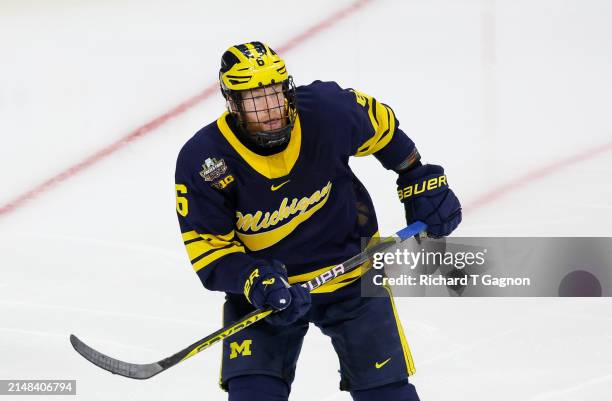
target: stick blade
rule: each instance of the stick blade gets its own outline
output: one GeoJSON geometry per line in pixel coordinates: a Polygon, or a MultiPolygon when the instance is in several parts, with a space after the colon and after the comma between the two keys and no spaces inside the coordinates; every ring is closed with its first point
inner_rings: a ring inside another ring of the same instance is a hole
{"type": "Polygon", "coordinates": [[[82,356],[93,364],[114,374],[117,374],[128,378],[137,379],[147,379],[159,373],[165,369],[158,363],[144,364],[137,364],[121,361],[105,355],[92,348],[80,340],[75,335],[71,334],[70,341],[74,349],[82,356]]]}

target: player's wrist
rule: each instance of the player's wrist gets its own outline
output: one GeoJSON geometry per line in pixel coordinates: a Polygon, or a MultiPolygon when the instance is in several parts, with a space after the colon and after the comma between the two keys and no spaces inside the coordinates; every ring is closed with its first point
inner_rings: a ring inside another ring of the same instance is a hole
{"type": "Polygon", "coordinates": [[[422,166],[420,153],[415,147],[408,156],[404,157],[402,161],[393,168],[394,171],[401,175],[409,172],[417,168],[422,166]]]}

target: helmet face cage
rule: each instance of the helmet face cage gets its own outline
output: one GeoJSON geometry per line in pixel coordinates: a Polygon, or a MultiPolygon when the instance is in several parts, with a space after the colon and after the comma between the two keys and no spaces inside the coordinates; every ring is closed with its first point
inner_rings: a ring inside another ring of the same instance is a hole
{"type": "Polygon", "coordinates": [[[297,115],[295,89],[292,77],[290,76],[281,83],[281,91],[278,90],[278,84],[273,84],[257,88],[242,90],[233,90],[225,89],[223,93],[228,101],[228,109],[235,119],[239,128],[245,136],[261,147],[270,148],[282,145],[288,142],[297,115]],[[273,124],[277,121],[281,121],[281,127],[267,130],[262,128],[264,124],[273,124]],[[274,95],[283,97],[270,106],[269,98],[274,95]],[[261,108],[262,102],[266,105],[261,108]],[[254,92],[259,89],[258,94],[254,92]]]}

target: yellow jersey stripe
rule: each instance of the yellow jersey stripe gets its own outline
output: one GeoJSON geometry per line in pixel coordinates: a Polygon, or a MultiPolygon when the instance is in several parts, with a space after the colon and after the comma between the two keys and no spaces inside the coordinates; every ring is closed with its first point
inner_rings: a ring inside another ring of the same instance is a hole
{"type": "Polygon", "coordinates": [[[193,263],[193,269],[197,272],[211,263],[224,256],[233,253],[245,253],[245,250],[243,246],[240,246],[233,242],[230,246],[218,249],[208,254],[202,255],[203,257],[193,263]]]}
{"type": "MultiPolygon", "coordinates": [[[[379,119],[377,115],[377,104],[376,100],[372,97],[367,96],[368,101],[369,100],[367,104],[368,104],[368,115],[373,128],[375,133],[379,131],[380,127],[379,123],[379,119]]],[[[363,144],[362,147],[364,146],[363,144]]]]}
{"type": "Polygon", "coordinates": [[[403,327],[399,318],[395,305],[392,292],[390,287],[385,285],[384,288],[388,292],[394,316],[398,330],[398,332],[402,346],[408,375],[411,376],[415,374],[416,370],[410,348],[405,336],[404,332],[403,327]]]}
{"type": "Polygon", "coordinates": [[[184,242],[192,240],[199,237],[199,234],[195,231],[191,231],[183,233],[182,234],[182,238],[184,242]]]}
{"type": "Polygon", "coordinates": [[[330,266],[324,267],[314,271],[298,275],[288,277],[288,282],[291,284],[308,281],[321,274],[326,271],[335,266],[336,265],[334,265],[330,266]]]}
{"type": "Polygon", "coordinates": [[[234,229],[227,234],[220,234],[216,235],[210,234],[201,234],[193,230],[188,232],[182,233],[182,238],[184,242],[192,241],[193,240],[199,238],[209,241],[219,240],[227,242],[231,241],[235,235],[234,229]]]}
{"type": "Polygon", "coordinates": [[[362,153],[368,150],[372,145],[376,143],[377,135],[384,127],[381,127],[379,121],[386,121],[383,119],[381,120],[378,115],[378,104],[375,99],[367,95],[361,94],[366,97],[366,105],[368,108],[368,115],[371,124],[375,134],[358,147],[358,154],[362,153]]]}
{"type": "Polygon", "coordinates": [[[376,153],[376,152],[384,147],[389,143],[392,138],[395,131],[395,118],[392,110],[385,105],[383,105],[387,112],[388,120],[386,125],[387,129],[378,138],[375,144],[369,149],[367,153],[370,154],[376,153]]]}
{"type": "Polygon", "coordinates": [[[227,247],[231,245],[242,246],[239,242],[235,241],[230,243],[231,242],[219,241],[220,240],[210,241],[211,242],[201,239],[193,241],[187,244],[186,245],[188,256],[192,264],[201,258],[204,254],[209,253],[215,250],[227,247]]]}
{"type": "Polygon", "coordinates": [[[374,135],[362,144],[355,155],[359,157],[372,154],[381,149],[389,143],[393,136],[396,124],[394,115],[391,109],[387,106],[377,102],[372,98],[370,98],[368,114],[371,120],[372,126],[375,131],[374,135]]]}
{"type": "Polygon", "coordinates": [[[244,247],[239,241],[235,240],[235,231],[233,230],[226,234],[212,235],[214,234],[203,234],[193,230],[182,233],[182,238],[184,242],[188,255],[193,267],[196,272],[223,256],[232,253],[238,252],[245,253],[244,247]]]}

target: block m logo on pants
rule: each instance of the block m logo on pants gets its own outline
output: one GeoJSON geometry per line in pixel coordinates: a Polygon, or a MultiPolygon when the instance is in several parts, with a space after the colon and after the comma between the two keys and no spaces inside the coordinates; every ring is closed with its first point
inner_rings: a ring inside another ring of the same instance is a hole
{"type": "Polygon", "coordinates": [[[241,342],[242,343],[234,342],[230,343],[230,359],[233,359],[239,356],[251,356],[251,348],[252,340],[248,339],[241,342]]]}

